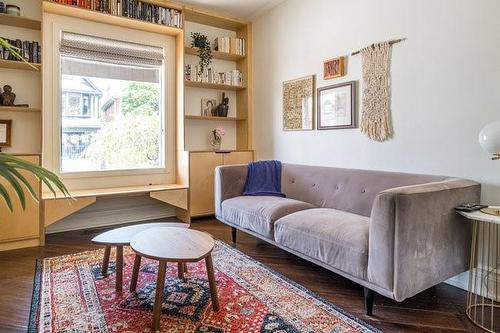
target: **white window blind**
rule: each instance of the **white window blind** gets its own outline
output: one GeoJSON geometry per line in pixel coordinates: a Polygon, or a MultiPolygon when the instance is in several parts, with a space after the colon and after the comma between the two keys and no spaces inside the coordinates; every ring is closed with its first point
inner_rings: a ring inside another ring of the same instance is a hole
{"type": "Polygon", "coordinates": [[[107,78],[145,82],[158,82],[160,73],[160,69],[163,64],[164,58],[164,52],[163,48],[159,47],[116,40],[68,32],[62,32],[60,44],[61,66],[61,70],[63,74],[107,78]]]}

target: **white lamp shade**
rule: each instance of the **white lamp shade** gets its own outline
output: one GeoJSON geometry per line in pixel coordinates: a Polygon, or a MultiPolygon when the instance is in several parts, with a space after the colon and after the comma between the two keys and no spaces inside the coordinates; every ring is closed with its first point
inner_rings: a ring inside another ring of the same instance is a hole
{"type": "Polygon", "coordinates": [[[479,138],[479,142],[482,148],[486,151],[492,154],[500,154],[500,121],[496,121],[487,125],[480,131],[479,138]]]}

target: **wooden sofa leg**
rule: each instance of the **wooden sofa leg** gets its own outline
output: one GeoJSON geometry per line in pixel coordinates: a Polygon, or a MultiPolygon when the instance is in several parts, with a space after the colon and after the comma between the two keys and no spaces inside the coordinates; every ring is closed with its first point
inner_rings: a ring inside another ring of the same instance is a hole
{"type": "Polygon", "coordinates": [[[364,301],[365,305],[366,313],[368,316],[372,316],[373,314],[374,293],[375,292],[371,290],[365,287],[364,290],[364,301]]]}
{"type": "Polygon", "coordinates": [[[231,227],[232,238],[232,242],[235,243],[236,243],[237,233],[237,229],[235,227],[231,227]]]}

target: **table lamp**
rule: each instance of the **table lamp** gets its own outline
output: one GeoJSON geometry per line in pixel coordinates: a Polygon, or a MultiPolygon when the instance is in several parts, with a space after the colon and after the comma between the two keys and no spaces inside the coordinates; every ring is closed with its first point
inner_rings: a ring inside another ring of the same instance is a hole
{"type": "Polygon", "coordinates": [[[492,160],[496,160],[500,159],[500,121],[496,121],[491,123],[487,125],[480,131],[479,138],[479,142],[482,148],[487,152],[492,154],[492,160]]]}
{"type": "MultiPolygon", "coordinates": [[[[492,160],[500,160],[500,121],[496,121],[491,123],[487,125],[480,131],[479,138],[479,142],[481,146],[484,150],[492,155],[492,160]]],[[[481,209],[482,212],[491,215],[500,216],[500,209],[488,207],[481,209]]]]}

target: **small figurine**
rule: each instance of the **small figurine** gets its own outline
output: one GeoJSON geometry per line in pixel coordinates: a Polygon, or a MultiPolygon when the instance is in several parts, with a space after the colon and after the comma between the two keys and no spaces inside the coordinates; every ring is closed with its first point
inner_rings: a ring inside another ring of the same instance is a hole
{"type": "Polygon", "coordinates": [[[3,106],[14,106],[14,102],[16,97],[16,94],[12,92],[12,87],[9,85],[5,85],[3,88],[4,92],[0,94],[1,98],[0,97],[3,106]]]}
{"type": "Polygon", "coordinates": [[[227,117],[229,108],[229,97],[225,97],[225,93],[223,91],[222,95],[222,99],[221,103],[217,106],[217,115],[220,117],[227,117]]]}

